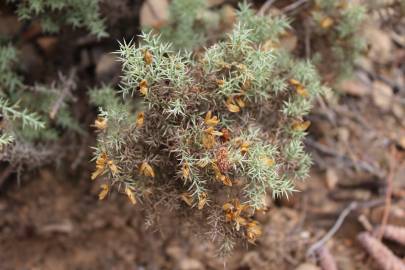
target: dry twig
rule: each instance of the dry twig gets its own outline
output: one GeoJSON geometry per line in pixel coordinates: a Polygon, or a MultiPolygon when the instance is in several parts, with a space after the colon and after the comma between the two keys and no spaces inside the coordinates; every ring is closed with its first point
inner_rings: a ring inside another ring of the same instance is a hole
{"type": "Polygon", "coordinates": [[[55,119],[56,116],[65,99],[68,95],[71,95],[71,91],[75,89],[76,88],[75,77],[75,72],[76,71],[72,70],[67,78],[60,74],[59,75],[63,89],[58,98],[54,103],[49,114],[50,119],[55,119]]]}
{"type": "Polygon", "coordinates": [[[403,227],[396,226],[392,225],[387,225],[383,228],[382,226],[377,227],[375,230],[374,235],[381,235],[385,238],[396,242],[401,244],[405,246],[405,228],[403,227]]]}
{"type": "Polygon", "coordinates": [[[261,7],[259,11],[257,13],[258,15],[263,16],[267,11],[270,7],[276,0],[267,0],[261,7]]]}
{"type": "Polygon", "coordinates": [[[389,157],[389,171],[386,179],[387,183],[387,185],[385,197],[385,205],[382,219],[381,224],[381,228],[380,232],[377,236],[378,239],[381,239],[386,226],[388,222],[391,205],[392,196],[393,184],[394,173],[396,165],[395,162],[395,146],[392,145],[389,157]]]}
{"type": "Polygon", "coordinates": [[[352,202],[342,211],[337,220],[331,229],[317,242],[310,247],[307,252],[307,256],[311,256],[312,255],[322,247],[324,246],[327,241],[331,239],[333,235],[337,232],[343,223],[345,219],[350,213],[350,212],[354,210],[358,207],[358,203],[356,202],[352,202]]]}
{"type": "Polygon", "coordinates": [[[294,10],[300,6],[306,3],[308,1],[306,0],[299,0],[297,1],[296,1],[289,5],[285,7],[281,10],[283,12],[281,13],[286,13],[294,10]]]}
{"type": "Polygon", "coordinates": [[[381,200],[372,200],[374,201],[365,202],[360,204],[357,202],[351,202],[341,213],[332,228],[318,241],[311,246],[308,250],[306,255],[309,257],[313,255],[316,252],[322,247],[324,246],[326,242],[332,238],[333,236],[339,229],[342,225],[347,216],[354,210],[368,208],[376,206],[384,202],[381,200]]]}
{"type": "Polygon", "coordinates": [[[338,269],[334,258],[330,252],[330,251],[327,246],[322,246],[317,252],[322,270],[336,270],[338,269]]]}
{"type": "Polygon", "coordinates": [[[358,235],[358,239],[360,243],[366,250],[375,260],[378,264],[383,270],[405,270],[405,264],[397,257],[382,243],[377,239],[372,236],[367,232],[363,232],[358,235]]]}

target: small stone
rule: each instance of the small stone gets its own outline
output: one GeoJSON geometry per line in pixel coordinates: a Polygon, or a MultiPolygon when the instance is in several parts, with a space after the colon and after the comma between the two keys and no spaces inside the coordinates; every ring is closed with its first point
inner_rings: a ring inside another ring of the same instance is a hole
{"type": "Polygon", "coordinates": [[[202,263],[199,261],[195,259],[190,258],[186,258],[182,260],[181,260],[179,265],[179,269],[182,270],[201,270],[205,269],[202,263]]]}
{"type": "Polygon", "coordinates": [[[391,108],[393,92],[390,86],[381,81],[375,81],[373,84],[373,90],[372,95],[374,103],[381,109],[385,111],[387,111],[391,108]]]}
{"type": "Polygon", "coordinates": [[[336,170],[335,170],[332,168],[327,168],[326,173],[326,181],[327,187],[329,190],[333,190],[336,186],[338,182],[338,176],[336,170]]]}
{"type": "Polygon", "coordinates": [[[381,30],[376,26],[371,25],[364,28],[365,30],[364,34],[368,42],[369,46],[369,51],[368,56],[374,61],[380,64],[385,64],[391,61],[393,57],[392,49],[392,45],[391,38],[388,33],[381,30]]]}
{"type": "Polygon", "coordinates": [[[354,79],[352,80],[347,80],[340,83],[337,88],[338,91],[352,96],[359,97],[364,96],[370,93],[369,87],[364,83],[358,80],[354,79]]]}
{"type": "Polygon", "coordinates": [[[158,28],[164,24],[168,17],[169,4],[168,0],[148,0],[143,2],[143,4],[140,11],[140,22],[142,27],[149,27],[158,28]]]}
{"type": "Polygon", "coordinates": [[[55,50],[56,46],[58,42],[59,41],[57,37],[51,36],[41,36],[43,37],[39,37],[36,41],[37,43],[44,52],[48,55],[52,54],[55,50]]]}
{"type": "Polygon", "coordinates": [[[315,265],[311,263],[302,263],[304,264],[300,264],[295,270],[320,270],[320,268],[315,265]]]}
{"type": "Polygon", "coordinates": [[[118,76],[120,68],[120,64],[117,60],[115,56],[109,53],[104,53],[106,54],[101,55],[96,65],[96,73],[97,79],[101,82],[109,82],[114,79],[115,76],[118,76]]]}

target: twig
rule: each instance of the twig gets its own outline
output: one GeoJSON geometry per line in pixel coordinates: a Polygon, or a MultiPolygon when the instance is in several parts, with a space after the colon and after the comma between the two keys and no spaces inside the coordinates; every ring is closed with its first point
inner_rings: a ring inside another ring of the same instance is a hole
{"type": "Polygon", "coordinates": [[[375,229],[375,231],[374,235],[379,235],[379,234],[383,235],[384,238],[394,241],[401,244],[405,246],[405,227],[401,227],[392,225],[386,225],[384,229],[380,226],[375,229]]]}
{"type": "Polygon", "coordinates": [[[372,225],[365,215],[363,214],[361,214],[358,218],[358,220],[363,227],[365,229],[369,232],[371,232],[373,230],[373,226],[372,225]]]}
{"type": "Polygon", "coordinates": [[[405,270],[405,264],[397,257],[382,243],[377,239],[372,236],[368,232],[364,232],[359,234],[357,238],[361,244],[366,250],[375,260],[383,270],[405,270]]]}
{"type": "Polygon", "coordinates": [[[334,258],[327,247],[326,246],[322,246],[317,252],[319,259],[320,265],[322,270],[336,270],[338,269],[334,258]]]}
{"type": "Polygon", "coordinates": [[[286,13],[291,11],[297,8],[301,5],[302,5],[306,2],[308,1],[306,0],[299,0],[287,6],[282,9],[281,10],[282,13],[286,13]]]}
{"type": "Polygon", "coordinates": [[[311,53],[311,37],[310,39],[311,34],[311,30],[308,24],[308,21],[304,21],[305,37],[305,54],[307,59],[310,59],[311,53]]]}
{"type": "Polygon", "coordinates": [[[331,239],[333,235],[337,232],[342,225],[347,216],[353,211],[359,209],[368,208],[376,206],[383,203],[385,201],[381,200],[373,200],[371,201],[366,202],[362,203],[359,203],[355,201],[351,202],[341,213],[332,228],[318,241],[311,246],[308,250],[306,255],[309,257],[311,256],[329,240],[331,239]]]}
{"type": "Polygon", "coordinates": [[[73,69],[70,73],[69,77],[67,78],[60,74],[60,78],[63,88],[63,89],[58,98],[54,103],[49,114],[50,119],[55,119],[56,116],[59,110],[62,105],[65,98],[70,94],[72,90],[74,90],[76,86],[74,80],[75,75],[75,71],[73,69]]]}
{"type": "Polygon", "coordinates": [[[314,254],[314,252],[318,251],[318,249],[322,247],[327,241],[331,239],[333,235],[337,232],[343,223],[346,218],[350,213],[352,211],[358,207],[358,203],[356,202],[352,202],[342,211],[337,220],[333,226],[320,240],[315,243],[308,249],[307,254],[308,257],[314,254]]]}
{"type": "Polygon", "coordinates": [[[261,7],[259,11],[256,13],[260,16],[263,16],[270,7],[276,0],[267,0],[261,7]]]}
{"type": "Polygon", "coordinates": [[[389,171],[386,179],[387,185],[385,197],[385,205],[383,214],[381,222],[381,233],[377,235],[377,239],[381,240],[383,233],[388,222],[391,205],[392,192],[393,188],[392,189],[393,183],[394,173],[396,165],[395,162],[395,146],[392,145],[389,157],[389,171]]]}

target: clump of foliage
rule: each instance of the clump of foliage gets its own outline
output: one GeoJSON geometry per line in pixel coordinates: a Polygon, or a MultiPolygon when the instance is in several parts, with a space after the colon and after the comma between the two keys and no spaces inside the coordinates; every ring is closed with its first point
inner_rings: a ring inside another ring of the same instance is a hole
{"type": "Polygon", "coordinates": [[[1,45],[0,50],[0,112],[1,116],[0,143],[0,160],[9,162],[14,166],[19,167],[27,165],[31,167],[51,161],[50,157],[56,153],[49,147],[49,143],[56,142],[67,129],[75,131],[80,133],[83,132],[77,121],[71,114],[68,104],[72,99],[71,92],[75,87],[74,83],[72,78],[67,79],[63,77],[60,83],[49,86],[43,86],[39,85],[31,87],[23,83],[22,79],[16,72],[13,67],[17,59],[17,53],[15,48],[10,45],[1,45]]]}
{"type": "MultiPolygon", "coordinates": [[[[24,84],[24,77],[17,72],[18,53],[17,46],[12,45],[13,39],[2,35],[0,42],[0,114],[1,118],[0,135],[0,161],[6,161],[16,168],[27,167],[36,167],[43,164],[52,162],[66,150],[58,145],[59,139],[65,135],[67,130],[82,134],[84,133],[76,118],[72,115],[69,105],[74,99],[72,92],[76,88],[74,76],[65,77],[61,76],[60,81],[50,85],[38,85],[32,86],[24,84]]],[[[9,0],[10,4],[15,4],[17,14],[21,20],[39,20],[44,31],[49,32],[58,32],[61,26],[66,24],[75,27],[86,27],[90,32],[98,37],[106,36],[105,27],[98,10],[98,1],[90,0],[81,1],[71,0],[67,1],[51,0],[16,1],[9,0]]]]}
{"type": "Polygon", "coordinates": [[[366,9],[363,5],[351,3],[345,0],[336,1],[332,0],[314,0],[311,9],[311,15],[309,24],[311,25],[311,35],[309,39],[311,56],[328,81],[334,81],[351,76],[355,61],[365,50],[366,44],[361,34],[361,26],[365,18],[366,13],[366,9]]]}
{"type": "Polygon", "coordinates": [[[9,2],[14,3],[18,6],[16,12],[21,20],[30,20],[37,19],[40,21],[43,31],[52,33],[59,32],[61,25],[69,25],[75,28],[84,27],[91,33],[100,38],[107,36],[103,19],[101,18],[99,10],[99,0],[24,0],[20,1],[14,0],[6,0],[9,2]]]}
{"type": "Polygon", "coordinates": [[[309,125],[304,116],[310,111],[313,99],[323,91],[317,72],[309,62],[296,60],[282,49],[266,49],[261,45],[270,39],[276,40],[288,27],[288,21],[283,17],[258,17],[245,5],[241,5],[237,23],[225,39],[208,48],[195,60],[191,54],[178,52],[158,36],[148,33],[141,35],[141,45],[123,42],[118,53],[123,68],[122,91],[123,99],[108,87],[91,92],[91,100],[101,108],[94,125],[98,128],[97,144],[94,150],[96,169],[92,175],[92,180],[104,175],[109,181],[101,186],[100,199],[104,199],[113,188],[127,195],[132,204],[161,201],[165,197],[176,198],[183,212],[211,226],[212,235],[226,250],[231,249],[235,240],[244,238],[253,243],[261,233],[260,225],[254,218],[254,213],[265,208],[265,196],[269,192],[275,197],[286,196],[294,191],[294,181],[307,177],[311,161],[309,155],[305,152],[302,140],[309,125]],[[141,101],[134,97],[143,97],[141,101]]]}

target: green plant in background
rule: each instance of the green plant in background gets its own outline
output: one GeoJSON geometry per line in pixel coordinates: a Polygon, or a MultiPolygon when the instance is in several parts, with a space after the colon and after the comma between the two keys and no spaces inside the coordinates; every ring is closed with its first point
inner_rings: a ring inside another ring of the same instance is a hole
{"type": "Polygon", "coordinates": [[[20,19],[21,20],[29,20],[38,19],[44,32],[54,33],[59,31],[62,25],[68,25],[77,28],[85,27],[90,33],[95,35],[100,38],[108,35],[105,30],[104,22],[100,15],[99,8],[99,0],[24,0],[20,1],[14,0],[7,0],[8,2],[17,4],[16,12],[20,19]]]}
{"type": "Polygon", "coordinates": [[[182,203],[179,207],[191,215],[205,217],[206,223],[215,224],[215,237],[224,248],[231,247],[234,240],[243,237],[253,243],[261,233],[260,226],[253,216],[254,212],[265,208],[264,198],[269,191],[275,197],[286,196],[294,191],[294,180],[306,178],[311,162],[310,157],[305,153],[302,140],[310,123],[303,118],[311,108],[312,100],[324,90],[314,67],[308,62],[295,60],[290,54],[282,49],[266,49],[261,45],[270,38],[276,40],[289,26],[285,17],[258,17],[245,5],[241,5],[237,24],[224,40],[210,47],[196,60],[188,53],[179,53],[153,33],[141,35],[141,45],[123,42],[118,53],[123,68],[122,89],[123,100],[109,87],[91,91],[91,100],[101,108],[94,125],[98,128],[97,145],[94,151],[96,167],[91,179],[107,175],[108,182],[102,185],[100,199],[105,198],[113,187],[125,194],[134,205],[137,201],[159,201],[166,195],[182,203]],[[142,97],[142,101],[138,101],[135,97],[142,97]],[[207,222],[214,218],[217,222],[207,222]]]}
{"type": "MultiPolygon", "coordinates": [[[[49,86],[37,85],[32,87],[24,84],[21,77],[16,72],[13,68],[17,60],[17,51],[10,45],[1,45],[0,50],[0,111],[1,115],[0,146],[1,150],[0,159],[3,161],[9,161],[14,166],[18,167],[26,165],[39,164],[43,164],[40,162],[32,162],[32,156],[35,154],[38,159],[41,156],[37,150],[44,147],[45,144],[54,143],[61,137],[65,130],[69,130],[81,133],[84,133],[77,121],[71,114],[68,104],[73,99],[71,91],[75,88],[73,77],[67,78],[61,76],[61,82],[49,86]]],[[[52,151],[49,149],[45,151],[50,154],[52,151]]],[[[49,162],[52,160],[41,160],[44,162],[49,162]]],[[[48,154],[44,157],[49,158],[48,154]]]]}
{"type": "Polygon", "coordinates": [[[366,9],[363,5],[351,3],[345,0],[336,1],[330,0],[315,0],[312,8],[311,15],[312,25],[311,48],[313,61],[317,64],[328,81],[337,81],[341,79],[346,78],[351,75],[353,70],[356,59],[363,53],[366,47],[366,43],[361,34],[361,25],[365,18],[366,9]]]}
{"type": "Polygon", "coordinates": [[[26,108],[21,109],[18,101],[13,103],[8,97],[6,91],[10,93],[14,93],[24,85],[21,80],[11,68],[17,58],[16,51],[13,47],[8,45],[9,46],[0,46],[0,108],[3,120],[2,121],[2,130],[4,130],[0,137],[0,147],[2,148],[7,144],[11,143],[14,139],[15,135],[12,128],[6,128],[3,122],[8,120],[15,122],[19,122],[19,126],[23,127],[27,126],[36,130],[46,127],[45,124],[35,112],[31,112],[26,108]]]}
{"type": "MultiPolygon", "coordinates": [[[[74,99],[72,92],[76,87],[73,72],[68,78],[61,76],[59,81],[51,85],[40,85],[30,86],[25,84],[23,76],[18,75],[18,48],[11,43],[12,39],[2,35],[0,42],[0,113],[1,117],[0,138],[0,160],[9,162],[12,166],[20,168],[26,166],[33,167],[56,160],[54,155],[61,156],[64,151],[61,147],[57,146],[59,139],[65,135],[66,131],[72,131],[80,134],[84,132],[71,112],[69,105],[74,99]]],[[[73,27],[85,27],[93,34],[100,38],[106,36],[104,23],[99,13],[98,1],[89,0],[83,1],[64,1],[57,0],[45,1],[41,0],[27,1],[19,1],[9,0],[8,2],[15,5],[15,11],[20,20],[39,20],[43,31],[53,33],[58,31],[62,25],[69,25],[73,27]]]]}
{"type": "Polygon", "coordinates": [[[203,0],[196,0],[192,1],[186,0],[175,0],[171,2],[169,9],[169,18],[163,27],[161,27],[160,32],[163,40],[172,43],[173,48],[178,49],[184,49],[191,50],[203,46],[206,42],[208,37],[208,33],[213,31],[218,27],[219,21],[219,15],[209,10],[207,6],[207,1],[203,0]]]}

